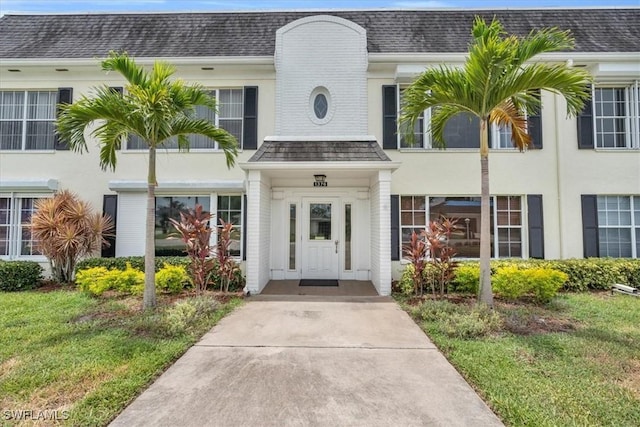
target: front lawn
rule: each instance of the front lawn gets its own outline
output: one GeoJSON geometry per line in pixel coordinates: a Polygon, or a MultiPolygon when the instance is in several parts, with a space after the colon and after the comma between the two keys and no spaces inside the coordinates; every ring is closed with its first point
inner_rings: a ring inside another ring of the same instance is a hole
{"type": "Polygon", "coordinates": [[[242,302],[239,298],[221,304],[209,297],[191,298],[159,297],[159,309],[154,313],[144,313],[140,311],[141,300],[135,298],[109,297],[96,299],[73,290],[58,290],[50,292],[35,291],[16,293],[0,293],[0,416],[4,423],[12,423],[21,417],[50,425],[55,417],[64,425],[84,426],[105,425],[221,318],[242,302]]]}
{"type": "Polygon", "coordinates": [[[444,302],[427,302],[425,306],[403,303],[403,305],[448,359],[478,392],[505,424],[515,426],[640,426],[640,298],[618,295],[585,293],[560,295],[548,306],[496,302],[497,316],[472,310],[470,301],[444,302]]]}

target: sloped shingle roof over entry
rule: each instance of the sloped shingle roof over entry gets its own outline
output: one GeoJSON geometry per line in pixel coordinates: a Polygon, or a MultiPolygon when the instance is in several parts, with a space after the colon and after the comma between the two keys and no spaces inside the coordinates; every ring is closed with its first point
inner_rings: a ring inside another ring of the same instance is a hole
{"type": "Polygon", "coordinates": [[[123,50],[136,57],[269,56],[274,55],[276,30],[300,18],[321,13],[333,15],[350,20],[367,30],[367,48],[369,53],[466,52],[469,39],[469,33],[474,16],[479,15],[489,19],[495,16],[503,22],[508,32],[523,35],[537,28],[553,26],[571,30],[576,39],[576,52],[638,52],[640,43],[640,8],[618,9],[604,9],[477,10],[367,11],[275,12],[219,13],[44,15],[6,15],[0,19],[0,58],[92,58],[105,55],[109,50],[123,50]]]}
{"type": "Polygon", "coordinates": [[[357,161],[391,161],[376,141],[297,141],[293,142],[287,141],[265,141],[257,152],[250,158],[249,162],[318,162],[336,161],[340,162],[357,161]]]}

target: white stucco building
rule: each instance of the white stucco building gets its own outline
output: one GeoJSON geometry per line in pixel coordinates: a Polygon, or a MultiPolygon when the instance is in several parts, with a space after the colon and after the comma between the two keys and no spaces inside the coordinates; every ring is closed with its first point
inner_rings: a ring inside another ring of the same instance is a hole
{"type": "Polygon", "coordinates": [[[416,229],[442,214],[459,218],[464,229],[453,238],[460,257],[478,257],[480,172],[478,126],[464,117],[453,119],[446,130],[448,150],[431,149],[426,111],[415,146],[408,146],[396,133],[401,90],[426,67],[463,63],[474,15],[499,18],[509,32],[524,35],[537,28],[553,26],[573,30],[577,49],[540,58],[586,68],[594,75],[593,98],[579,118],[567,118],[564,98],[543,91],[541,115],[528,118],[535,146],[523,154],[511,147],[507,131],[491,129],[492,240],[494,257],[567,258],[593,256],[640,257],[640,8],[612,9],[572,9],[273,12],[174,14],[6,15],[0,21],[0,259],[42,259],[34,252],[23,222],[31,213],[34,198],[49,197],[58,189],[69,189],[116,218],[116,237],[104,256],[143,255],[147,155],[135,138],[123,143],[115,172],[99,170],[98,147],[90,143],[90,153],[81,155],[68,151],[53,133],[57,102],[72,102],[101,84],[122,90],[125,82],[117,75],[100,72],[99,61],[109,50],[126,51],[143,65],[161,59],[176,65],[178,78],[204,85],[216,94],[220,110],[209,118],[238,137],[241,149],[237,166],[229,171],[215,142],[193,137],[191,152],[181,153],[171,147],[157,154],[156,247],[158,254],[180,251],[167,236],[167,218],[197,203],[238,226],[232,251],[243,263],[249,290],[258,294],[270,280],[308,278],[370,280],[381,295],[389,294],[392,278],[400,275],[402,242],[416,229]]]}

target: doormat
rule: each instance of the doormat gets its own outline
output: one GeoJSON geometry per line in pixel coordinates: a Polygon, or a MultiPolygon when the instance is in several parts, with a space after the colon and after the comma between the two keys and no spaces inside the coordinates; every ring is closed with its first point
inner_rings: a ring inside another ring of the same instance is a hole
{"type": "Polygon", "coordinates": [[[299,283],[299,286],[311,286],[334,287],[338,287],[338,281],[336,280],[332,280],[310,279],[301,279],[299,283]]]}

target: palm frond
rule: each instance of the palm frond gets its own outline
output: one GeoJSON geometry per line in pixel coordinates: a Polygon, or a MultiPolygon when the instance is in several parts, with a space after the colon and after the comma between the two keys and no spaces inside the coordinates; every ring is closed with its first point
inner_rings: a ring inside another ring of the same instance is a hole
{"type": "Polygon", "coordinates": [[[110,50],[108,58],[102,61],[102,69],[105,71],[115,71],[119,73],[127,80],[130,85],[139,86],[147,86],[148,74],[143,68],[136,65],[134,60],[127,55],[126,52],[120,53],[110,50]]]}
{"type": "Polygon", "coordinates": [[[235,158],[237,154],[238,145],[235,137],[226,131],[217,127],[207,120],[201,119],[196,119],[184,116],[177,119],[173,123],[172,130],[175,135],[200,134],[216,141],[220,149],[222,149],[225,155],[227,167],[232,167],[235,163],[235,158]]]}
{"type": "Polygon", "coordinates": [[[521,110],[517,108],[513,101],[509,99],[499,106],[493,109],[488,122],[510,128],[512,141],[515,147],[522,151],[530,147],[532,141],[530,136],[527,131],[527,121],[521,110]]]}

